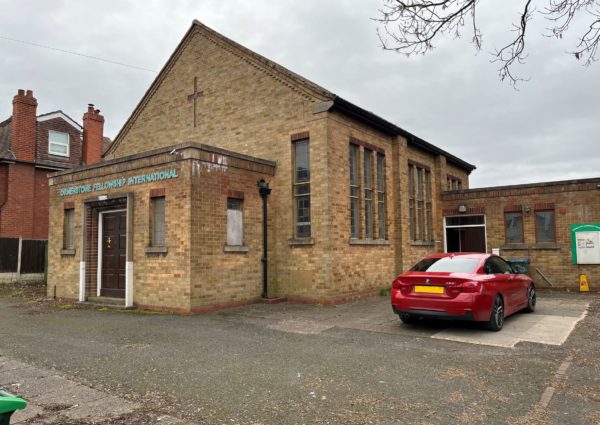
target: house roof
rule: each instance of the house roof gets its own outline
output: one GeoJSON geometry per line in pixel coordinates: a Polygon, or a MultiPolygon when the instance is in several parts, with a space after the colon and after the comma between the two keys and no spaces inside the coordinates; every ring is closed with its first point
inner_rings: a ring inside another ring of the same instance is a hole
{"type": "MultiPolygon", "coordinates": [[[[14,161],[16,158],[11,148],[12,120],[12,116],[0,123],[0,160],[14,161]]],[[[75,128],[81,131],[82,129],[81,125],[79,124],[61,110],[57,110],[36,116],[38,122],[46,121],[51,119],[60,118],[67,122],[75,128]]],[[[57,166],[51,161],[42,161],[38,163],[52,166],[57,166]]],[[[106,147],[106,141],[103,146],[106,147]]],[[[62,166],[62,163],[57,163],[61,166],[62,166]]]]}
{"type": "Polygon", "coordinates": [[[241,52],[264,68],[274,70],[281,77],[293,83],[314,96],[330,103],[323,111],[332,109],[348,115],[391,135],[399,135],[407,139],[408,144],[432,153],[446,156],[448,162],[455,164],[469,173],[474,170],[475,166],[441,149],[369,111],[365,110],[286,68],[211,29],[195,19],[186,33],[140,101],[116,137],[112,145],[104,154],[108,154],[111,149],[116,148],[152,95],[156,90],[176,61],[196,30],[201,30],[218,40],[241,52]]]}
{"type": "Polygon", "coordinates": [[[0,123],[0,160],[3,159],[11,161],[15,161],[15,157],[11,149],[11,127],[12,116],[6,120],[0,123]]]}

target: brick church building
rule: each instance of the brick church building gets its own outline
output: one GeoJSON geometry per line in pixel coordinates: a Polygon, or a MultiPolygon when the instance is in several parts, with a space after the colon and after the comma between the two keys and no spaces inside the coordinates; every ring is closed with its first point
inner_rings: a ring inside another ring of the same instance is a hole
{"type": "MultiPolygon", "coordinates": [[[[268,296],[308,302],[336,302],[373,294],[426,254],[445,250],[447,226],[443,215],[464,217],[485,214],[486,201],[470,201],[465,206],[450,194],[469,193],[469,175],[476,167],[230,40],[198,22],[194,22],[99,163],[53,174],[50,180],[50,227],[48,295],[85,301],[99,297],[120,298],[125,305],[185,312],[197,312],[256,301],[262,294],[263,213],[258,181],[267,182],[272,192],[268,196],[268,296]]],[[[462,237],[463,246],[490,248],[472,231],[462,237]]],[[[461,240],[460,232],[451,235],[454,242],[461,240]]]]}

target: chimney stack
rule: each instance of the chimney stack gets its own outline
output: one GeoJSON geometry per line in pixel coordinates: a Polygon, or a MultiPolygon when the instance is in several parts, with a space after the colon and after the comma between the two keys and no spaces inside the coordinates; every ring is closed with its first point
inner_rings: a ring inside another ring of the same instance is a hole
{"type": "Polygon", "coordinates": [[[89,165],[97,163],[101,161],[103,150],[103,133],[104,117],[100,113],[100,109],[94,109],[94,104],[89,104],[87,112],[83,116],[83,146],[82,159],[84,164],[89,165]]]}
{"type": "Polygon", "coordinates": [[[18,94],[14,96],[13,101],[12,128],[12,139],[11,148],[17,160],[28,161],[35,161],[36,157],[36,146],[37,120],[36,116],[37,106],[37,100],[34,98],[31,90],[25,91],[19,88],[18,94]]]}

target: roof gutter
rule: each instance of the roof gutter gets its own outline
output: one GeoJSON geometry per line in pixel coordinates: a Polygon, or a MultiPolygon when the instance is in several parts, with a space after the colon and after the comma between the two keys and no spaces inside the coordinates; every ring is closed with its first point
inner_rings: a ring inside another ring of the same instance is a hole
{"type": "Polygon", "coordinates": [[[365,110],[338,96],[333,99],[333,104],[331,109],[337,110],[347,115],[371,126],[389,135],[399,135],[405,138],[409,144],[434,154],[438,155],[442,155],[446,157],[448,162],[452,163],[465,170],[470,174],[477,167],[437,147],[426,141],[370,112],[365,110]]]}

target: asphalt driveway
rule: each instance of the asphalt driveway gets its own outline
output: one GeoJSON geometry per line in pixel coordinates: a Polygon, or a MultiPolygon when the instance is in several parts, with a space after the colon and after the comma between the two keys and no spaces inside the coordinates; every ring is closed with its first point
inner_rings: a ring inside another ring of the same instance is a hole
{"type": "MultiPolygon", "coordinates": [[[[390,309],[388,299],[383,297],[334,307],[292,304],[252,305],[199,316],[185,316],[62,308],[43,311],[0,299],[0,354],[48,370],[88,386],[141,403],[148,401],[170,414],[198,423],[296,424],[303,423],[335,424],[394,423],[427,424],[467,423],[600,424],[600,339],[600,303],[597,297],[574,294],[541,294],[539,302],[542,317],[560,309],[556,317],[576,318],[571,335],[558,345],[520,340],[509,346],[497,346],[431,337],[448,331],[448,323],[428,322],[415,326],[402,325],[390,309]]],[[[481,331],[471,324],[453,324],[449,329],[472,335],[481,331]]],[[[0,373],[0,387],[15,383],[3,382],[0,373]]]]}

